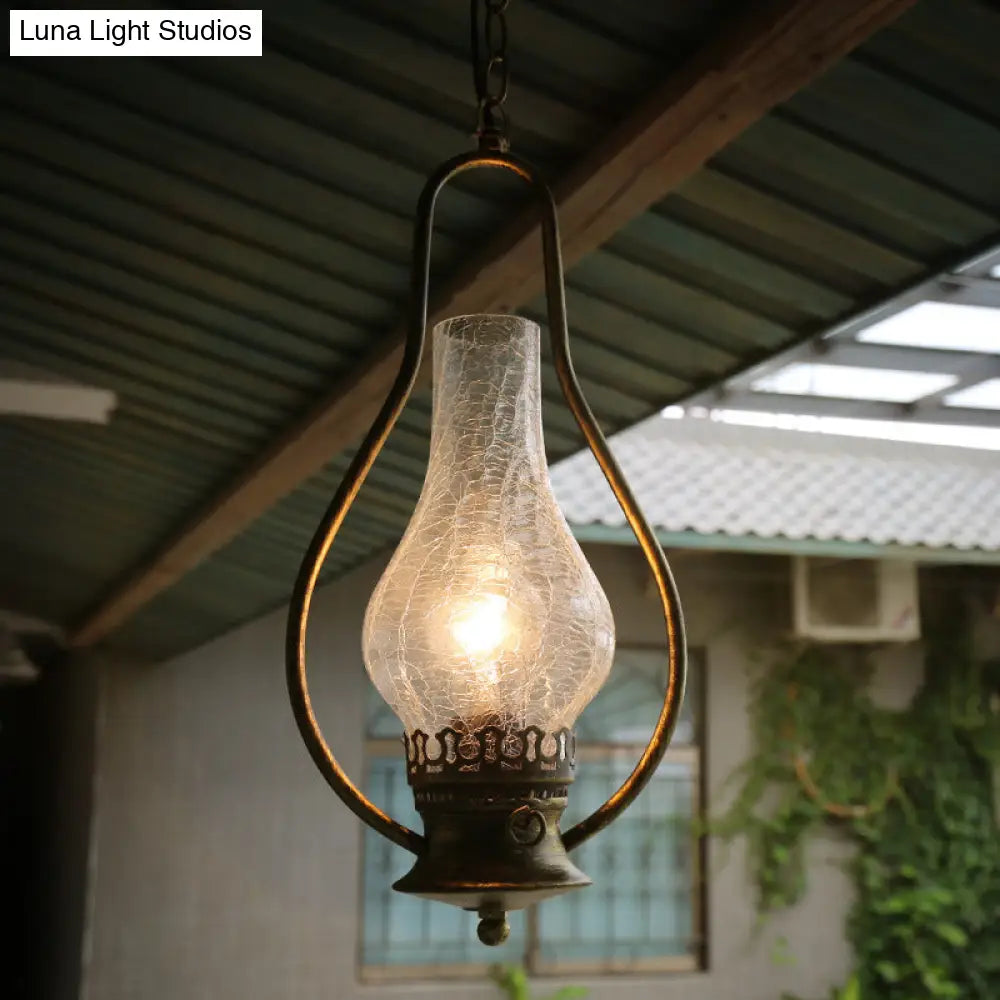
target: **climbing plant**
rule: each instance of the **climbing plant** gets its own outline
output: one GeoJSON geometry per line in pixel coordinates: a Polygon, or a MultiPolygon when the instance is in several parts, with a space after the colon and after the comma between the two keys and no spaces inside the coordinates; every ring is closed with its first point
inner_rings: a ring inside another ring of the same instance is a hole
{"type": "MultiPolygon", "coordinates": [[[[493,965],[490,970],[489,976],[508,1000],[533,1000],[530,981],[526,970],[521,965],[493,965]]],[[[570,985],[562,987],[548,996],[545,1000],[581,1000],[589,994],[589,990],[584,987],[570,985]]]]}
{"type": "Polygon", "coordinates": [[[837,995],[859,1000],[996,1000],[1000,995],[1000,832],[997,825],[994,777],[1000,767],[1000,662],[978,662],[972,655],[969,624],[957,606],[930,630],[925,643],[924,682],[908,708],[899,712],[878,706],[867,693],[872,670],[863,650],[797,645],[759,659],[750,701],[754,752],[737,774],[740,786],[732,804],[712,825],[722,837],[747,836],[760,914],[765,915],[798,901],[808,889],[804,849],[810,837],[828,828],[840,829],[857,847],[850,869],[858,893],[846,929],[857,961],[853,976],[837,995]]]}

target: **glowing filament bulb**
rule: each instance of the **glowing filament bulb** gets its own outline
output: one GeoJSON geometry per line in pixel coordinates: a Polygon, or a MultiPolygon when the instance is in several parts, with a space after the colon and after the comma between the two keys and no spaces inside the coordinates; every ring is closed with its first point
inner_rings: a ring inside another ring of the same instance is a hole
{"type": "Polygon", "coordinates": [[[451,635],[471,661],[480,662],[494,656],[508,637],[509,628],[507,616],[508,599],[500,595],[487,593],[477,597],[469,604],[455,612],[451,621],[451,635]]]}

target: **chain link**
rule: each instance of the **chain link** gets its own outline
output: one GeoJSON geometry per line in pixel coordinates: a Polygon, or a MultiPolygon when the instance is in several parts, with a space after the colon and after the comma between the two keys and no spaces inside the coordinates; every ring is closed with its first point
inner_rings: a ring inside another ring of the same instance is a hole
{"type": "Polygon", "coordinates": [[[508,31],[505,13],[510,0],[471,0],[471,26],[473,73],[478,109],[476,134],[481,146],[506,151],[509,147],[508,131],[509,123],[504,106],[509,90],[509,66],[507,52],[508,31]]]}

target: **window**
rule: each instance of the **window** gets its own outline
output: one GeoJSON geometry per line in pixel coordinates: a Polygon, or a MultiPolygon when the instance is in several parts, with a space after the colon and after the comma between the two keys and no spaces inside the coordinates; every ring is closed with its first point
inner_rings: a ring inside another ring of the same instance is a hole
{"type": "Polygon", "coordinates": [[[948,395],[944,399],[945,405],[1000,410],[1000,378],[991,378],[948,395]]]}
{"type": "Polygon", "coordinates": [[[908,403],[927,395],[950,387],[958,381],[957,376],[921,371],[900,371],[887,369],[816,363],[793,363],[757,379],[752,384],[752,389],[782,394],[830,396],[847,399],[874,400],[908,403]]]}
{"type": "Polygon", "coordinates": [[[1000,309],[993,307],[933,301],[923,301],[862,330],[857,336],[858,342],[907,347],[1000,354],[1000,309]]]}
{"type": "MultiPolygon", "coordinates": [[[[694,822],[701,806],[702,659],[693,651],[688,695],[674,739],[659,770],[637,801],[611,826],[574,852],[573,860],[594,879],[594,885],[510,915],[511,936],[503,946],[487,950],[475,938],[475,917],[458,909],[393,892],[390,885],[410,868],[412,857],[370,830],[365,830],[360,957],[364,979],[432,978],[482,975],[493,962],[522,963],[538,974],[689,970],[699,967],[702,950],[702,858],[694,822]]],[[[654,725],[662,698],[664,662],[663,649],[626,646],[618,650],[610,680],[577,722],[577,772],[562,825],[566,828],[601,804],[630,772],[654,725]]],[[[372,689],[367,720],[366,790],[375,802],[408,825],[421,829],[404,771],[397,719],[372,689]]]]}

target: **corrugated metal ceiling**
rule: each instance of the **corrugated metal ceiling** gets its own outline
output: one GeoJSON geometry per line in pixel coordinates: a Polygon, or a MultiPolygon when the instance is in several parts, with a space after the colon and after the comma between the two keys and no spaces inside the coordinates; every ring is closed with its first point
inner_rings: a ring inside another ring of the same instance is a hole
{"type": "MultiPolygon", "coordinates": [[[[405,296],[411,213],[424,174],[440,159],[468,146],[471,119],[464,3],[292,2],[266,12],[263,60],[9,60],[1,72],[3,356],[118,391],[123,402],[107,429],[6,418],[0,425],[0,601],[67,623],[76,619],[121,576],[232,478],[393,325],[405,296]]],[[[588,396],[606,428],[619,429],[883,296],[1000,234],[999,12],[975,0],[922,0],[910,13],[747,132],[686,184],[574,268],[568,278],[574,353],[588,396]]],[[[515,88],[511,100],[517,148],[556,175],[702,39],[732,5],[518,1],[511,14],[515,88]]],[[[309,536],[349,457],[341,456],[131,621],[115,640],[155,657],[189,647],[284,600],[309,536]]],[[[424,392],[406,412],[331,554],[327,573],[339,573],[393,542],[405,524],[422,478],[430,402],[424,392]]],[[[442,203],[436,269],[443,272],[509,207],[511,195],[473,180],[452,191],[442,203]]],[[[547,443],[553,458],[573,452],[579,439],[548,371],[547,443]]]]}

